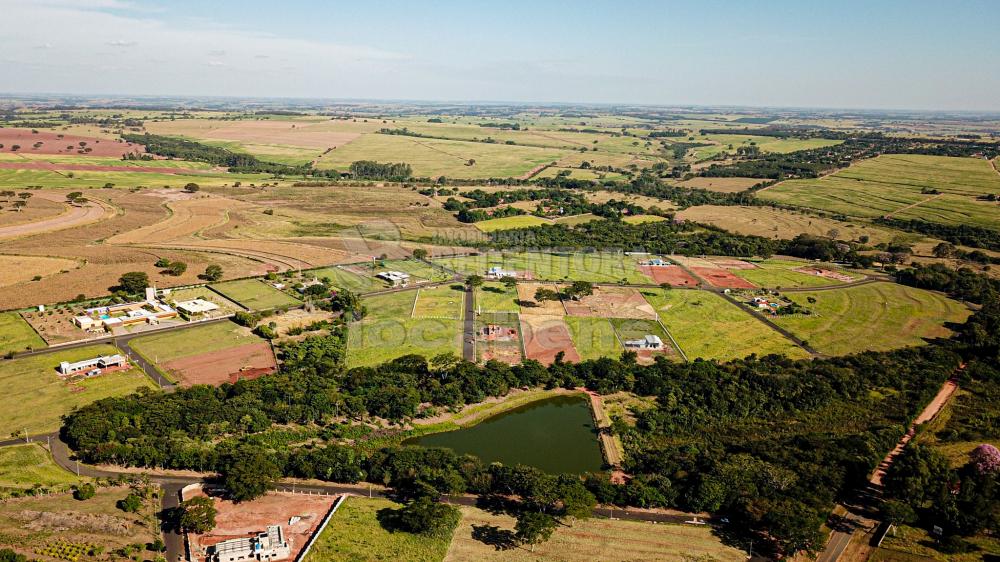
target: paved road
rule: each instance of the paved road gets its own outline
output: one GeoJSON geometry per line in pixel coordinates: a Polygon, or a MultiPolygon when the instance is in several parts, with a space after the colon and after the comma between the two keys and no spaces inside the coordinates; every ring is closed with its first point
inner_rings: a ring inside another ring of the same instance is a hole
{"type": "Polygon", "coordinates": [[[467,287],[465,293],[464,303],[465,307],[465,312],[463,334],[463,358],[467,361],[472,362],[476,362],[475,333],[475,292],[473,288],[467,287]]]}
{"type": "MultiPolygon", "coordinates": [[[[161,529],[166,550],[165,555],[167,562],[181,561],[186,559],[184,546],[183,535],[179,533],[171,526],[164,525],[161,529]]],[[[177,484],[169,483],[161,485],[161,507],[164,511],[176,508],[180,506],[180,492],[183,487],[183,484],[177,484]]]]}
{"type": "Polygon", "coordinates": [[[752,310],[731,295],[721,291],[716,291],[719,295],[754,318],[766,325],[773,330],[779,333],[815,357],[821,355],[818,351],[810,346],[804,341],[782,327],[778,325],[762,314],[752,310]]]}

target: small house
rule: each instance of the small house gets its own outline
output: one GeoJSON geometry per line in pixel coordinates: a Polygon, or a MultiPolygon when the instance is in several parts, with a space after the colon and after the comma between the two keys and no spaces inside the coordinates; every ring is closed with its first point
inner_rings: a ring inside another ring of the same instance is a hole
{"type": "Polygon", "coordinates": [[[659,350],[663,348],[663,342],[657,335],[647,335],[642,338],[635,340],[626,340],[624,343],[625,347],[634,349],[649,350],[659,350]]]}

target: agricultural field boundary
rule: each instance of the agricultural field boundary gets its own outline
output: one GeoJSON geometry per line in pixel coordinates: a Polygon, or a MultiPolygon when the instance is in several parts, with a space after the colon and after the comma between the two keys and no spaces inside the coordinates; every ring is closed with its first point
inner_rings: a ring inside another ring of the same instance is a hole
{"type": "Polygon", "coordinates": [[[658,314],[657,315],[656,321],[664,331],[672,343],[674,347],[679,353],[684,362],[690,362],[684,351],[679,344],[675,339],[672,334],[663,323],[658,314]]]}

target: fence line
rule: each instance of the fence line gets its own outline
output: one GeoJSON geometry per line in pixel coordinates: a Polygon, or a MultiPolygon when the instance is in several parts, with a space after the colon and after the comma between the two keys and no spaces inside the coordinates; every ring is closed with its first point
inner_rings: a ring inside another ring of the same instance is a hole
{"type": "Polygon", "coordinates": [[[303,550],[298,555],[295,560],[295,562],[302,562],[306,557],[314,544],[340,506],[347,498],[347,494],[340,495],[340,497],[331,508],[309,540],[303,550]]]}

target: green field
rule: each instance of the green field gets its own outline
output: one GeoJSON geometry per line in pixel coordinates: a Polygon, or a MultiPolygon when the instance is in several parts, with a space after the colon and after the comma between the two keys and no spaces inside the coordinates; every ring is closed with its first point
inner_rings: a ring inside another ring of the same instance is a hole
{"type": "Polygon", "coordinates": [[[231,322],[219,322],[190,328],[134,338],[129,345],[149,361],[159,363],[185,357],[222,350],[263,341],[248,329],[231,322]]]}
{"type": "Polygon", "coordinates": [[[377,518],[378,511],[385,509],[398,509],[402,505],[383,499],[371,499],[360,497],[350,497],[339,508],[315,543],[304,562],[324,562],[334,560],[355,562],[378,561],[441,562],[448,549],[450,540],[430,538],[406,532],[390,532],[383,528],[377,518]]]}
{"type": "Polygon", "coordinates": [[[60,427],[60,417],[75,408],[105,397],[126,395],[140,388],[155,388],[154,384],[138,369],[105,374],[70,385],[60,379],[55,370],[61,361],[77,361],[120,352],[112,345],[94,345],[0,362],[0,388],[5,388],[7,405],[0,414],[0,425],[7,433],[27,430],[29,434],[39,434],[54,431],[60,427]]]}
{"type": "Polygon", "coordinates": [[[300,301],[284,293],[265,283],[255,279],[231,281],[209,286],[226,297],[251,310],[266,310],[283,307],[299,306],[300,301]]]}
{"type": "Polygon", "coordinates": [[[551,221],[532,215],[518,215],[476,222],[474,226],[482,232],[489,232],[536,226],[544,224],[551,224],[551,221]]]}
{"type": "Polygon", "coordinates": [[[641,224],[653,222],[661,222],[666,220],[665,218],[657,215],[636,215],[634,216],[629,216],[622,219],[624,223],[633,224],[641,224]]]}
{"type": "Polygon", "coordinates": [[[30,488],[35,484],[46,486],[68,485],[80,482],[82,479],[56,465],[48,451],[39,443],[26,444],[0,448],[0,490],[13,488],[20,489],[30,488]]]}
{"type": "Polygon", "coordinates": [[[739,146],[749,146],[751,142],[765,152],[784,153],[836,145],[844,142],[840,140],[822,139],[785,139],[774,137],[743,134],[710,134],[703,136],[697,136],[693,142],[700,142],[713,141],[718,144],[695,148],[691,151],[696,160],[704,159],[718,154],[724,151],[734,155],[739,146]]]}
{"type": "Polygon", "coordinates": [[[441,258],[435,261],[464,274],[473,274],[484,275],[489,267],[500,266],[505,270],[530,271],[536,280],[560,281],[565,280],[579,280],[595,282],[617,282],[622,279],[627,279],[631,283],[651,283],[652,280],[639,272],[634,258],[622,254],[606,253],[572,253],[562,254],[534,252],[526,253],[491,252],[472,256],[441,258]]]}
{"type": "MultiPolygon", "coordinates": [[[[844,281],[798,272],[793,270],[812,264],[807,262],[776,259],[768,259],[757,263],[759,269],[743,270],[733,270],[732,273],[755,284],[760,287],[773,288],[788,288],[829,286],[846,284],[844,281]]],[[[848,274],[858,279],[858,275],[848,274]]],[[[838,268],[834,270],[841,272],[838,268]]]]}
{"type": "Polygon", "coordinates": [[[637,319],[611,318],[611,322],[618,336],[622,342],[630,340],[640,339],[648,335],[654,335],[659,336],[665,347],[673,347],[669,337],[660,324],[653,320],[637,319]]]}
{"type": "Polygon", "coordinates": [[[580,317],[573,316],[562,317],[570,331],[574,345],[582,360],[597,359],[602,357],[619,358],[624,350],[616,335],[616,331],[610,320],[606,318],[580,317]]]}
{"type": "Polygon", "coordinates": [[[483,312],[508,312],[519,313],[520,309],[516,287],[508,288],[500,282],[486,282],[480,287],[476,289],[475,302],[476,310],[483,312]]]}
{"type": "Polygon", "coordinates": [[[412,314],[412,318],[436,318],[461,319],[464,314],[464,286],[460,283],[456,285],[446,285],[417,289],[416,302],[412,314]]]}
{"type": "Polygon", "coordinates": [[[412,166],[414,177],[435,177],[440,176],[466,178],[519,177],[539,165],[551,163],[569,152],[561,149],[520,146],[378,134],[366,134],[357,139],[336,149],[323,157],[320,167],[347,170],[352,162],[360,160],[373,160],[381,162],[406,162],[412,166]],[[467,165],[470,160],[475,160],[475,165],[467,165]]]}
{"type": "MultiPolygon", "coordinates": [[[[129,188],[139,186],[155,188],[166,186],[179,188],[192,181],[201,186],[218,186],[240,181],[245,184],[268,181],[271,176],[263,174],[232,174],[221,172],[199,172],[185,167],[167,166],[178,168],[176,173],[145,172],[124,170],[120,171],[87,171],[73,170],[61,171],[30,169],[0,169],[0,187],[11,188],[22,188],[26,186],[37,186],[47,188],[85,189],[102,188],[109,183],[118,188],[129,188]]],[[[81,164],[91,163],[86,157],[82,157],[74,163],[81,164]]]]}
{"type": "Polygon", "coordinates": [[[362,320],[352,325],[349,332],[347,362],[349,367],[376,365],[407,354],[418,354],[430,358],[443,353],[461,354],[461,321],[456,319],[411,318],[417,291],[404,291],[363,299],[369,314],[362,320]]]}
{"type": "Polygon", "coordinates": [[[405,259],[401,260],[387,260],[383,262],[374,270],[373,275],[385,271],[400,271],[411,275],[411,282],[415,282],[423,280],[430,281],[443,281],[452,278],[450,274],[425,262],[412,259],[405,259]]]}
{"type": "Polygon", "coordinates": [[[46,347],[44,340],[34,331],[20,315],[14,312],[0,313],[0,356],[12,351],[16,352],[27,349],[40,349],[46,347]]]}
{"type": "Polygon", "coordinates": [[[773,321],[807,342],[820,352],[830,354],[845,354],[868,350],[883,350],[922,344],[923,338],[946,337],[952,333],[942,325],[946,322],[961,322],[970,314],[969,310],[961,304],[936,293],[887,282],[881,282],[834,290],[788,293],[785,296],[811,310],[811,315],[778,316],[773,321]],[[814,303],[809,302],[810,298],[816,299],[814,303]]]}
{"type": "Polygon", "coordinates": [[[706,291],[684,290],[643,290],[643,295],[657,311],[662,321],[690,360],[698,358],[724,360],[740,358],[755,353],[759,356],[776,353],[798,358],[808,357],[808,353],[789,340],[716,294],[706,291]]]}
{"type": "Polygon", "coordinates": [[[358,293],[364,293],[385,288],[385,282],[368,276],[362,276],[346,270],[336,267],[328,267],[316,270],[312,270],[306,273],[314,276],[318,279],[328,278],[333,286],[338,288],[347,290],[358,293]]]}
{"type": "Polygon", "coordinates": [[[772,201],[861,217],[875,217],[888,214],[901,219],[914,218],[946,224],[967,224],[996,228],[1000,225],[1000,210],[996,203],[976,200],[977,196],[1000,193],[1000,177],[988,161],[980,159],[914,155],[883,155],[856,164],[829,176],[817,179],[786,181],[760,192],[759,196],[772,201]],[[938,190],[940,194],[922,193],[922,190],[938,190]]]}

